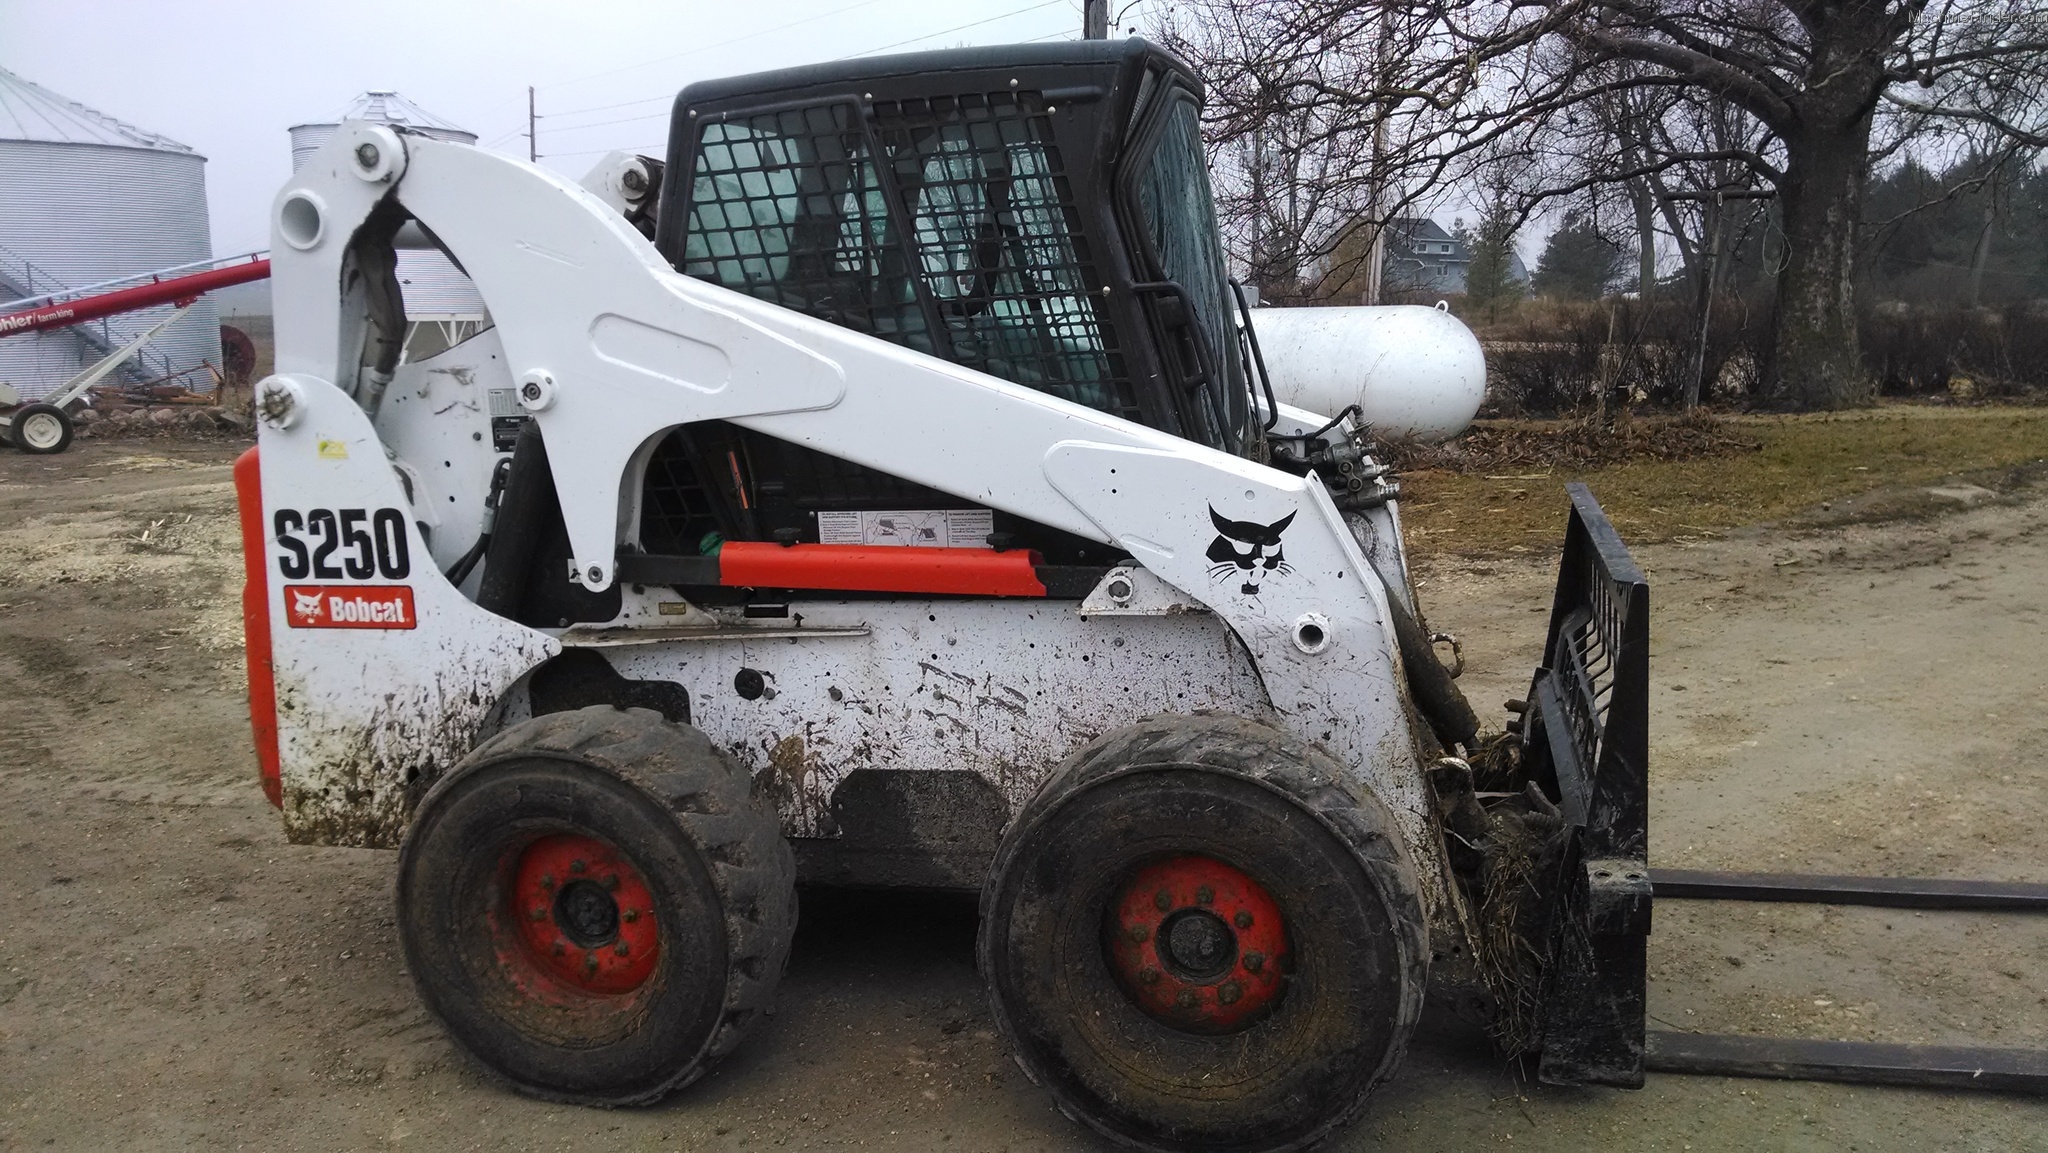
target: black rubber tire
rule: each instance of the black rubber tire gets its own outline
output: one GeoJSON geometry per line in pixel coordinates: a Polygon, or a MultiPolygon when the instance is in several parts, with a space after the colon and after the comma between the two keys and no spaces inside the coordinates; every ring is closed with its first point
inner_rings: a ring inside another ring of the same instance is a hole
{"type": "Polygon", "coordinates": [[[550,1100],[608,1107],[650,1103],[698,1078],[736,1045],[768,1009],[785,967],[796,920],[793,857],[770,806],[754,796],[748,775],[697,730],[647,710],[602,705],[538,717],[508,728],[477,748],[424,796],[401,848],[397,881],[397,919],[407,963],[421,999],[471,1055],[522,1093],[550,1100]],[[605,839],[631,860],[651,893],[663,945],[655,970],[627,1012],[597,1019],[523,993],[494,955],[489,919],[505,899],[501,860],[519,843],[552,833],[573,833],[605,839]]]}
{"type": "Polygon", "coordinates": [[[30,402],[17,407],[9,416],[9,438],[17,449],[27,454],[54,454],[64,452],[73,440],[75,429],[69,416],[58,406],[40,402],[30,402]],[[55,423],[58,431],[55,441],[31,438],[30,420],[38,417],[37,426],[46,426],[52,419],[55,423]]]}
{"type": "Polygon", "coordinates": [[[1099,739],[1070,758],[1023,809],[1001,843],[983,894],[978,958],[999,1030],[1029,1077],[1052,1093],[1063,1112],[1121,1143],[1148,1150],[1280,1151],[1311,1145],[1358,1114],[1373,1087],[1393,1076],[1420,1013],[1427,982],[1427,932],[1413,867],[1387,809],[1352,783],[1330,756],[1266,726],[1234,717],[1154,717],[1099,739]],[[1112,975],[1103,953],[1109,906],[1122,879],[1145,862],[1185,853],[1210,856],[1243,871],[1266,887],[1283,909],[1295,965],[1283,997],[1268,1015],[1239,1032],[1209,1036],[1175,1029],[1138,1010],[1112,975]]]}

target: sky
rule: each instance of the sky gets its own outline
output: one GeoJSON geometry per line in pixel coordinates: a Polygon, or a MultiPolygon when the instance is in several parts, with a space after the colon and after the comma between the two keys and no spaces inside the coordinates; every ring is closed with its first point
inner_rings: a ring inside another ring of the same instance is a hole
{"type": "MultiPolygon", "coordinates": [[[[268,247],[268,204],[290,174],[289,126],[331,121],[363,90],[394,89],[435,115],[476,133],[483,145],[526,156],[527,87],[534,86],[541,164],[578,179],[610,149],[663,153],[669,102],[682,86],[697,80],[882,52],[1078,38],[1082,0],[556,0],[358,0],[347,4],[315,0],[0,0],[0,67],[107,114],[187,144],[205,155],[214,252],[225,257],[268,247]]],[[[1114,0],[1122,28],[1140,32],[1166,0],[1114,0]]]]}

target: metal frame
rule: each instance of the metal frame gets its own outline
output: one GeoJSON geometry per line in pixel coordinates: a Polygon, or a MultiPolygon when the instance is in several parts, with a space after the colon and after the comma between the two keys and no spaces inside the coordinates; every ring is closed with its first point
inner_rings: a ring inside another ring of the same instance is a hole
{"type": "Polygon", "coordinates": [[[1640,1087],[1643,1081],[1646,955],[1651,909],[1647,838],[1649,588],[1646,579],[1587,487],[1572,483],[1569,521],[1542,665],[1534,676],[1523,735],[1524,762],[1543,789],[1557,799],[1574,833],[1552,890],[1548,932],[1551,965],[1545,990],[1539,1079],[1552,1084],[1640,1087]]]}
{"type": "Polygon", "coordinates": [[[1656,895],[1662,899],[1724,900],[1809,903],[1962,911],[2005,911],[2048,912],[2048,884],[1932,878],[1904,878],[1729,872],[1657,868],[1650,872],[1656,895]]]}
{"type": "Polygon", "coordinates": [[[1552,898],[1548,941],[1552,963],[1546,994],[1539,1079],[1551,1084],[1641,1087],[1646,1071],[2048,1094],[2048,1051],[1854,1042],[1646,1031],[1645,954],[1654,896],[1661,899],[1789,902],[1948,910],[2048,912],[2048,884],[1652,869],[1647,866],[1648,587],[1588,489],[1571,485],[1572,510],[1545,652],[1530,695],[1524,734],[1524,761],[1576,830],[1552,898]]]}
{"type": "MultiPolygon", "coordinates": [[[[80,397],[137,353],[165,329],[185,315],[192,306],[189,302],[178,307],[131,341],[75,375],[53,392],[33,402],[22,400],[20,404],[33,403],[49,404],[61,410],[80,397]]],[[[0,415],[0,428],[12,428],[13,413],[0,415]]]]}
{"type": "Polygon", "coordinates": [[[1722,1076],[2042,1094],[2048,1094],[2048,1051],[1698,1034],[1659,1030],[1648,1033],[1647,1068],[1659,1073],[1722,1076]]]}
{"type": "MultiPolygon", "coordinates": [[[[1648,1034],[1646,1067],[1655,1072],[2048,1094],[2048,1050],[1877,1043],[1655,1031],[1648,1034]]],[[[1668,899],[1785,902],[1964,911],[2048,912],[2048,884],[1919,878],[1884,878],[1658,869],[1651,873],[1658,897],[1668,899]]]]}

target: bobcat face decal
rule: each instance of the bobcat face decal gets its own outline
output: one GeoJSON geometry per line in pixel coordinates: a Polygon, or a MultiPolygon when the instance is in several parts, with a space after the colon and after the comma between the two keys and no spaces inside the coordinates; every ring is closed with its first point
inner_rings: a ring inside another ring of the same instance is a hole
{"type": "Polygon", "coordinates": [[[1210,506],[1210,517],[1219,534],[1208,548],[1206,556],[1212,563],[1210,570],[1212,577],[1219,580],[1241,576],[1240,593],[1256,597],[1267,574],[1285,575],[1293,570],[1285,560],[1281,538],[1297,514],[1293,512],[1271,524],[1230,520],[1210,506]]]}
{"type": "Polygon", "coordinates": [[[317,591],[310,594],[295,589],[292,590],[295,600],[294,610],[299,616],[311,619],[320,618],[323,614],[323,594],[317,591]]]}

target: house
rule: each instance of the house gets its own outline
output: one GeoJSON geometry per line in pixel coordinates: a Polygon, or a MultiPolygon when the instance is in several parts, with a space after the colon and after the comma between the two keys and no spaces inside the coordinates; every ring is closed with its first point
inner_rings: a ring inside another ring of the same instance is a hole
{"type": "MultiPolygon", "coordinates": [[[[1400,217],[1388,223],[1382,273],[1385,292],[1456,295],[1466,291],[1466,274],[1473,258],[1466,243],[1441,227],[1433,219],[1400,217]]],[[[1517,253],[1509,253],[1509,275],[1516,283],[1527,285],[1530,273],[1517,253]]]]}

